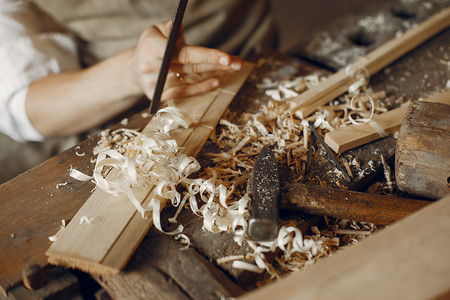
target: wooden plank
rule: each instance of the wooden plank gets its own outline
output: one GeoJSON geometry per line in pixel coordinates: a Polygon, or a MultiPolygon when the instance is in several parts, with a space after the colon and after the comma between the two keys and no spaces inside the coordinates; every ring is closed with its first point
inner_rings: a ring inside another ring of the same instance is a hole
{"type": "Polygon", "coordinates": [[[281,208],[298,210],[304,213],[315,215],[331,216],[345,219],[372,223],[380,225],[387,225],[395,222],[417,211],[430,204],[431,202],[427,201],[389,196],[326,188],[298,183],[294,183],[289,186],[287,191],[282,193],[281,208]]]}
{"type": "Polygon", "coordinates": [[[244,292],[235,283],[200,254],[192,247],[185,250],[180,250],[183,246],[171,238],[163,235],[152,228],[146,236],[127,267],[119,275],[110,277],[98,276],[93,277],[116,299],[133,299],[137,298],[144,299],[215,299],[222,297],[236,297],[244,292]]]}
{"type": "MultiPolygon", "coordinates": [[[[126,195],[113,196],[97,189],[74,217],[75,222],[71,222],[49,249],[46,254],[50,257],[48,262],[78,268],[91,273],[106,275],[117,274],[121,268],[125,265],[153,222],[150,217],[140,231],[137,227],[144,221],[136,221],[136,218],[141,218],[131,204],[126,195]],[[85,226],[78,222],[83,215],[99,221],[85,226]]],[[[183,149],[184,154],[190,155],[199,151],[239,88],[244,82],[254,66],[246,63],[241,71],[227,80],[219,91],[214,91],[203,101],[199,101],[194,97],[175,102],[175,106],[188,113],[194,113],[199,110],[204,112],[198,115],[195,124],[186,130],[178,128],[172,136],[183,149]],[[212,107],[220,106],[221,110],[212,107]],[[191,106],[190,101],[196,104],[191,106]]],[[[137,198],[141,203],[151,198],[152,187],[133,190],[137,198]]],[[[143,131],[150,131],[155,128],[152,121],[143,131]]]]}
{"type": "Polygon", "coordinates": [[[0,205],[2,209],[0,213],[0,291],[5,297],[8,290],[21,281],[22,270],[30,264],[38,264],[42,266],[47,265],[47,259],[44,253],[51,243],[47,237],[54,235],[61,225],[61,219],[70,220],[91,193],[93,186],[91,182],[76,182],[70,179],[68,171],[71,165],[78,168],[82,171],[88,172],[91,165],[90,161],[92,157],[91,150],[95,144],[95,139],[88,139],[79,145],[80,149],[71,149],[54,157],[37,167],[5,183],[0,186],[0,205]],[[56,188],[56,184],[66,182],[67,185],[56,188]],[[75,151],[81,153],[86,152],[85,156],[76,156],[75,151]]]}
{"type": "Polygon", "coordinates": [[[362,299],[447,299],[450,294],[450,257],[447,252],[450,247],[450,197],[446,197],[432,204],[377,233],[373,236],[359,243],[321,260],[314,265],[257,290],[242,297],[243,300],[262,299],[362,299]]]}
{"type": "Polygon", "coordinates": [[[444,196],[450,192],[450,187],[449,183],[450,177],[450,105],[441,103],[446,101],[450,102],[450,91],[436,95],[429,100],[419,101],[411,105],[401,126],[397,143],[395,168],[397,185],[401,190],[417,196],[436,199],[444,196]]]}
{"type": "MultiPolygon", "coordinates": [[[[17,285],[9,291],[7,299],[32,299],[36,300],[51,299],[59,299],[82,300],[83,298],[80,289],[78,278],[67,270],[61,267],[49,266],[42,271],[45,272],[46,283],[42,287],[30,290],[22,284],[17,285]]],[[[0,299],[3,299],[0,295],[0,299]]]]}
{"type": "MultiPolygon", "coordinates": [[[[368,123],[361,125],[357,125],[355,124],[339,128],[325,134],[325,141],[329,147],[337,153],[342,153],[346,151],[383,137],[380,134],[377,129],[372,126],[368,123]]],[[[381,114],[373,116],[372,121],[377,123],[388,135],[398,131],[408,108],[406,105],[381,114]]]]}
{"type": "MultiPolygon", "coordinates": [[[[399,37],[391,40],[382,46],[377,48],[365,56],[360,58],[353,64],[356,68],[360,68],[367,71],[369,77],[396,60],[439,32],[449,27],[450,23],[450,7],[448,7],[399,37]]],[[[345,69],[342,69],[323,82],[294,98],[291,109],[299,118],[304,118],[314,112],[318,107],[326,104],[345,92],[351,84],[357,80],[347,73],[345,69]]]]}

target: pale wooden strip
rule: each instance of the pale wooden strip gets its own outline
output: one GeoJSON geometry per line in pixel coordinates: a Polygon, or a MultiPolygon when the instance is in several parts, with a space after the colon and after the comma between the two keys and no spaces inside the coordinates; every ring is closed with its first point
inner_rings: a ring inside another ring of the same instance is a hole
{"type": "Polygon", "coordinates": [[[450,25],[450,6],[440,12],[429,18],[410,30],[398,37],[389,41],[382,46],[375,49],[364,57],[360,58],[356,63],[363,65],[368,70],[371,75],[379,71],[397,59],[415,48],[427,40],[441,31],[447,29],[450,25]]]}
{"type": "Polygon", "coordinates": [[[447,90],[447,91],[437,94],[431,96],[427,98],[421,99],[419,100],[424,102],[439,103],[449,105],[450,105],[450,90],[447,90]]]}
{"type": "MultiPolygon", "coordinates": [[[[337,153],[341,153],[348,150],[362,145],[375,140],[381,138],[380,133],[373,127],[369,124],[362,125],[351,125],[339,128],[331,132],[325,133],[325,141],[328,146],[337,153]]],[[[409,106],[403,106],[385,113],[373,116],[372,120],[380,125],[386,133],[391,134],[399,130],[402,121],[409,106]]]]}
{"type": "MultiPolygon", "coordinates": [[[[64,253],[74,257],[81,257],[85,260],[100,263],[113,245],[123,229],[129,222],[135,211],[126,195],[114,196],[99,190],[93,194],[75,217],[75,219],[84,215],[101,221],[89,225],[96,225],[85,228],[74,222],[70,223],[76,228],[68,227],[67,230],[70,234],[61,235],[56,242],[52,246],[54,250],[58,249],[59,253],[64,253]],[[95,243],[87,243],[88,247],[84,245],[82,237],[89,241],[97,239],[95,243]],[[81,242],[75,245],[72,245],[71,240],[77,240],[81,242]],[[106,218],[103,216],[114,216],[114,214],[119,214],[114,218],[106,218]],[[110,204],[116,202],[120,210],[110,204]],[[89,216],[93,213],[98,215],[89,216]]],[[[217,96],[217,92],[213,91],[209,98],[204,95],[178,102],[176,106],[182,110],[195,112],[189,116],[198,120],[202,117],[196,117],[197,114],[203,115],[217,96]]],[[[171,137],[177,140],[178,145],[183,145],[193,130],[193,127],[186,130],[182,129],[171,132],[171,137]]],[[[135,189],[136,198],[144,200],[153,187],[152,186],[141,190],[135,189]]],[[[155,129],[156,124],[153,118],[145,128],[143,132],[150,132],[155,129]]]]}
{"type": "Polygon", "coordinates": [[[342,94],[347,90],[348,86],[352,84],[355,80],[347,76],[345,69],[343,69],[329,77],[324,81],[300,94],[293,99],[292,104],[291,110],[297,114],[300,118],[304,118],[311,113],[309,107],[314,105],[317,103],[324,103],[315,106],[314,111],[318,106],[323,105],[334,99],[342,94]]]}
{"type": "MultiPolygon", "coordinates": [[[[46,253],[51,263],[78,268],[88,272],[106,275],[116,274],[126,263],[152,224],[151,218],[145,220],[138,214],[125,195],[113,196],[102,191],[98,190],[86,202],[74,218],[75,222],[71,222],[46,253]],[[79,224],[79,218],[84,215],[95,220],[92,224],[79,224]]],[[[189,155],[198,153],[230,102],[249,74],[253,66],[246,63],[243,70],[235,76],[228,78],[225,82],[222,90],[210,92],[208,97],[204,95],[185,99],[177,101],[175,105],[187,113],[198,123],[187,129],[178,129],[171,134],[172,138],[176,139],[178,144],[183,146],[185,153],[189,155]],[[201,124],[215,124],[212,126],[205,126],[201,124]],[[213,105],[218,101],[220,105],[213,105]]],[[[139,202],[145,206],[151,201],[151,196],[147,196],[153,187],[134,191],[139,202]]],[[[155,124],[151,121],[144,131],[151,131],[155,124]]]]}
{"type": "Polygon", "coordinates": [[[448,299],[450,292],[450,259],[449,255],[450,243],[450,196],[448,196],[386,228],[356,245],[351,246],[320,261],[315,264],[246,295],[240,299],[244,300],[261,299],[331,299],[335,300],[368,299],[448,299]]]}
{"type": "MultiPolygon", "coordinates": [[[[80,209],[73,219],[76,222],[71,222],[49,249],[46,254],[49,256],[49,262],[55,264],[61,264],[66,266],[79,268],[88,272],[98,273],[103,272],[110,272],[109,268],[103,269],[99,269],[97,264],[101,264],[105,257],[114,245],[117,239],[135,214],[136,210],[126,195],[122,194],[115,196],[98,189],[92,195],[80,209]],[[95,220],[90,224],[80,224],[79,220],[84,215],[95,220]]],[[[153,186],[140,189],[133,189],[135,196],[141,204],[153,188],[153,186]]],[[[177,131],[176,141],[182,146],[192,131],[192,127],[187,130],[177,131]]],[[[125,265],[122,261],[119,265],[125,265]]]]}
{"type": "Polygon", "coordinates": [[[241,82],[244,80],[248,77],[251,71],[253,70],[254,66],[252,63],[245,62],[243,65],[242,69],[239,73],[235,74],[231,77],[230,77],[225,81],[224,79],[221,89],[226,94],[232,95],[236,95],[243,83],[241,82]]]}
{"type": "MultiPolygon", "coordinates": [[[[117,240],[115,245],[110,250],[101,265],[109,267],[105,270],[121,270],[124,266],[136,249],[148,230],[153,224],[152,218],[145,220],[136,212],[127,226],[117,240]],[[129,257],[124,257],[124,253],[129,253],[129,257]]],[[[219,120],[218,112],[224,112],[227,107],[234,97],[234,93],[215,93],[214,101],[209,100],[211,103],[192,133],[183,145],[183,152],[188,155],[196,156],[201,149],[215,127],[219,120]],[[205,126],[206,123],[211,126],[205,126]]],[[[223,88],[230,90],[238,90],[253,69],[253,65],[245,63],[243,70],[237,75],[240,77],[229,77],[228,80],[224,80],[223,88]]],[[[150,202],[152,197],[148,196],[143,203],[144,208],[150,202]]],[[[202,101],[209,101],[202,96],[202,101]]],[[[160,204],[163,208],[165,203],[160,204]]]]}
{"type": "MultiPolygon", "coordinates": [[[[114,245],[110,247],[108,252],[99,265],[106,268],[105,271],[111,271],[113,273],[97,272],[97,268],[91,273],[104,275],[109,274],[117,274],[127,263],[137,248],[147,232],[153,224],[153,220],[150,215],[146,220],[136,210],[129,222],[117,238],[114,245]]],[[[142,203],[145,208],[149,204],[153,197],[153,190],[144,200],[142,203]]],[[[161,211],[166,205],[168,200],[163,200],[161,203],[161,211]]]]}
{"type": "MultiPolygon", "coordinates": [[[[199,123],[209,106],[214,102],[215,98],[219,95],[220,91],[221,90],[217,89],[208,93],[187,98],[178,99],[167,104],[170,106],[174,106],[180,109],[185,112],[188,112],[189,117],[194,120],[194,123],[199,123]]],[[[148,130],[152,131],[153,129],[149,124],[150,128],[148,130]]],[[[146,129],[143,130],[146,131],[146,129]]]]}
{"type": "MultiPolygon", "coordinates": [[[[367,70],[368,74],[372,75],[385,67],[416,47],[441,31],[449,27],[450,23],[450,7],[448,7],[397,38],[393,39],[369,53],[355,62],[354,66],[367,70]]],[[[291,109],[299,118],[304,118],[314,112],[318,107],[326,104],[345,92],[351,84],[357,81],[348,76],[344,68],[318,85],[294,98],[291,109]]]]}

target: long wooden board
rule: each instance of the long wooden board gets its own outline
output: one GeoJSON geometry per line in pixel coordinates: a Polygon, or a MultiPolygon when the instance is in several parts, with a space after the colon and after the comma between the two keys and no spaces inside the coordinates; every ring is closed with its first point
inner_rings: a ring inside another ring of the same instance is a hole
{"type": "Polygon", "coordinates": [[[79,145],[77,149],[73,148],[55,156],[38,166],[5,183],[0,186],[0,205],[2,209],[0,215],[0,293],[5,296],[8,290],[21,281],[21,272],[30,264],[38,264],[44,267],[47,263],[47,258],[44,253],[50,245],[49,236],[54,235],[61,225],[61,219],[69,220],[77,211],[91,194],[93,186],[91,182],[78,182],[70,179],[68,170],[71,165],[85,172],[89,172],[90,162],[92,156],[92,149],[96,143],[93,138],[89,138],[79,145]],[[56,184],[66,182],[67,185],[56,188],[56,184]],[[83,156],[76,156],[75,151],[87,154],[83,156]]]}
{"type": "Polygon", "coordinates": [[[367,299],[447,299],[450,295],[450,258],[448,254],[450,247],[450,197],[446,197],[426,207],[359,243],[341,251],[274,283],[261,288],[242,297],[243,300],[262,299],[332,299],[336,300],[367,299]]]}
{"type": "MultiPolygon", "coordinates": [[[[368,75],[372,75],[385,67],[441,31],[449,27],[450,23],[450,6],[399,37],[390,41],[354,62],[355,67],[367,71],[368,75]]],[[[353,78],[351,74],[347,74],[345,67],[324,81],[294,98],[291,109],[298,117],[304,118],[314,112],[320,106],[324,105],[344,93],[357,79],[353,78]]]]}
{"type": "MultiPolygon", "coordinates": [[[[107,275],[117,274],[125,265],[153,223],[151,217],[143,219],[125,195],[113,196],[99,189],[97,189],[74,217],[67,227],[49,249],[46,253],[49,257],[49,263],[77,268],[94,274],[107,275]],[[80,224],[80,219],[83,215],[98,221],[91,224],[80,224]]],[[[190,115],[194,120],[194,125],[187,129],[179,129],[175,131],[171,135],[183,149],[184,154],[195,156],[199,152],[222,115],[253,68],[253,64],[245,63],[242,71],[228,78],[220,89],[201,96],[177,101],[174,105],[190,115]]],[[[152,198],[152,187],[132,190],[144,207],[152,198]]],[[[152,120],[144,130],[144,132],[154,130],[154,123],[152,120]]]]}
{"type": "Polygon", "coordinates": [[[94,275],[94,277],[114,299],[216,299],[221,295],[225,297],[233,297],[243,294],[243,290],[219,269],[193,247],[180,251],[182,245],[170,237],[157,232],[155,228],[151,228],[127,265],[118,276],[102,276],[94,275]]]}

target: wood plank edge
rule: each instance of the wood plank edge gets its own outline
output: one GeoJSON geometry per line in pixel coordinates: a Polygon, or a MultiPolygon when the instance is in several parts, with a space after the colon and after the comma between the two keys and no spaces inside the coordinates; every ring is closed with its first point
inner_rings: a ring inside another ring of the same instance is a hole
{"type": "Polygon", "coordinates": [[[63,266],[69,268],[76,268],[81,270],[87,273],[94,274],[102,276],[113,276],[119,274],[120,269],[109,267],[97,262],[88,260],[81,258],[69,257],[63,253],[59,253],[55,251],[47,251],[46,254],[48,256],[48,260],[50,264],[63,266]]]}
{"type": "MultiPolygon", "coordinates": [[[[95,261],[84,258],[69,256],[60,252],[52,246],[47,250],[48,261],[53,264],[59,264],[68,267],[77,268],[89,273],[101,275],[115,275],[125,266],[143,239],[153,223],[150,215],[144,227],[140,228],[136,239],[128,243],[131,247],[127,249],[125,255],[114,250],[121,239],[129,235],[126,229],[130,223],[137,218],[142,218],[135,211],[124,228],[106,252],[101,261],[95,261]]],[[[201,149],[200,144],[205,143],[212,129],[210,126],[216,126],[219,120],[214,120],[216,124],[212,124],[208,112],[219,108],[224,111],[239,90],[245,82],[248,76],[254,68],[254,64],[245,62],[243,68],[239,74],[239,81],[235,78],[231,77],[225,82],[222,89],[224,92],[222,96],[220,92],[214,96],[214,100],[199,123],[193,128],[188,136],[184,141],[182,147],[187,144],[195,131],[207,131],[209,134],[207,135],[189,151],[186,154],[195,156],[201,149]],[[227,101],[221,101],[225,103],[216,103],[218,98],[231,98],[227,101]]],[[[151,189],[142,203],[151,196],[151,189]]],[[[165,202],[160,204],[162,209],[166,204],[165,202]]],[[[136,231],[132,233],[136,236],[136,231]]]]}
{"type": "MultiPolygon", "coordinates": [[[[376,140],[382,138],[384,138],[369,124],[365,124],[363,125],[353,125],[342,127],[330,132],[326,133],[324,140],[327,145],[334,151],[339,154],[340,154],[346,151],[376,140]],[[354,130],[355,133],[352,139],[344,142],[338,141],[339,135],[348,132],[354,130]],[[358,130],[358,128],[363,129],[371,128],[370,132],[366,131],[358,130]]],[[[388,135],[392,134],[398,131],[404,118],[409,106],[406,105],[389,111],[379,115],[374,115],[373,120],[379,124],[388,135]],[[382,122],[387,119],[398,118],[399,115],[403,117],[389,126],[381,126],[380,122],[382,122]]]]}
{"type": "Polygon", "coordinates": [[[447,89],[447,90],[441,93],[435,94],[429,97],[423,99],[419,99],[419,101],[424,102],[432,103],[436,103],[450,105],[450,89],[447,89]]]}

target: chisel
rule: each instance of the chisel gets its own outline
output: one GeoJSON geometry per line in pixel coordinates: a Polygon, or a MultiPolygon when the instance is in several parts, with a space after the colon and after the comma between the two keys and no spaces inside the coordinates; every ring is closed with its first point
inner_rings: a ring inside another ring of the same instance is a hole
{"type": "Polygon", "coordinates": [[[161,98],[164,88],[165,83],[167,76],[175,50],[176,43],[182,23],[183,18],[186,8],[188,0],[180,0],[177,9],[176,13],[173,20],[169,35],[161,65],[156,84],[153,96],[151,100],[150,109],[150,114],[153,115],[156,113],[160,105],[161,98]]]}

